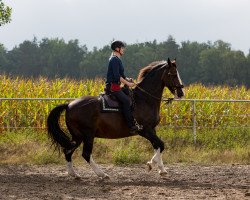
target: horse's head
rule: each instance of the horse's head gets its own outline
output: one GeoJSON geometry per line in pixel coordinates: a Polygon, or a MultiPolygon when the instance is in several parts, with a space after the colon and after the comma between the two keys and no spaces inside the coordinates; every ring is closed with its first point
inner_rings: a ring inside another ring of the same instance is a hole
{"type": "Polygon", "coordinates": [[[171,93],[175,95],[175,98],[181,98],[184,96],[183,87],[184,87],[183,85],[177,69],[176,60],[176,58],[174,61],[170,61],[169,57],[165,66],[166,68],[165,72],[162,78],[166,87],[171,91],[171,93]]]}
{"type": "Polygon", "coordinates": [[[180,98],[184,96],[184,93],[182,88],[184,87],[180,78],[177,68],[176,64],[176,60],[172,61],[168,58],[168,61],[157,61],[152,63],[140,70],[137,81],[137,88],[144,93],[145,93],[152,97],[152,98],[160,100],[162,96],[163,88],[166,87],[175,95],[175,98],[180,98]]]}

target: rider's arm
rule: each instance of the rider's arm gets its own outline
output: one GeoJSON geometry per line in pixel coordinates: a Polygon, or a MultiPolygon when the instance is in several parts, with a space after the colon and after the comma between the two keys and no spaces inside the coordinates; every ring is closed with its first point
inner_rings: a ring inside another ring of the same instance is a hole
{"type": "Polygon", "coordinates": [[[122,77],[120,77],[120,82],[127,85],[127,86],[131,87],[135,86],[135,83],[127,81],[127,80],[122,77]]]}
{"type": "Polygon", "coordinates": [[[130,87],[136,86],[135,85],[135,83],[130,82],[126,80],[126,78],[124,74],[120,74],[120,72],[119,68],[121,63],[120,63],[118,59],[114,58],[115,59],[112,59],[110,64],[111,64],[112,69],[115,81],[114,79],[114,82],[118,83],[120,82],[129,86],[130,87]]]}

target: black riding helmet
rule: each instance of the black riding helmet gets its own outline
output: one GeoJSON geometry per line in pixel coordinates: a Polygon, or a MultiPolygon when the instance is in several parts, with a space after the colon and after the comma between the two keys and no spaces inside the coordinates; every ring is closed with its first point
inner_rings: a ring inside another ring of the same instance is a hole
{"type": "Polygon", "coordinates": [[[111,48],[114,52],[116,48],[120,48],[125,47],[125,44],[121,41],[115,40],[117,41],[113,41],[111,45],[111,48]]]}

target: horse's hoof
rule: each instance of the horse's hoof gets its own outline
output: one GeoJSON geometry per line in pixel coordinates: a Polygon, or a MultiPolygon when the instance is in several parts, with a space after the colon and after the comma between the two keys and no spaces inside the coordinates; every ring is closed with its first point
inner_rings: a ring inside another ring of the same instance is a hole
{"type": "Polygon", "coordinates": [[[105,176],[100,177],[103,179],[101,180],[106,180],[110,179],[109,175],[105,174],[103,175],[105,176]]]}
{"type": "Polygon", "coordinates": [[[78,175],[74,177],[76,180],[80,180],[82,178],[78,175]]]}
{"type": "Polygon", "coordinates": [[[69,175],[70,176],[76,179],[80,179],[81,178],[80,175],[79,175],[76,173],[68,173],[69,175]]]}
{"type": "Polygon", "coordinates": [[[146,171],[150,172],[152,169],[152,163],[148,162],[147,162],[147,166],[148,168],[147,167],[148,170],[146,171]]]}
{"type": "Polygon", "coordinates": [[[160,176],[166,176],[167,175],[167,171],[166,170],[162,171],[160,170],[159,172],[160,176]]]}

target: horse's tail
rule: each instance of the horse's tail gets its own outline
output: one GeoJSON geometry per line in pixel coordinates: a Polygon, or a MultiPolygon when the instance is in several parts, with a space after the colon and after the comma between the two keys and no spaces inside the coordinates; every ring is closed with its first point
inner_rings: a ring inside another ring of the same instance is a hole
{"type": "Polygon", "coordinates": [[[60,127],[59,123],[59,119],[62,112],[67,109],[68,105],[69,104],[61,104],[54,108],[49,114],[48,119],[47,117],[47,122],[48,134],[51,139],[53,144],[57,147],[61,147],[63,148],[70,149],[75,146],[74,145],[70,140],[70,139],[60,127]]]}

